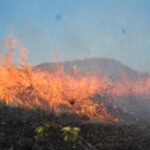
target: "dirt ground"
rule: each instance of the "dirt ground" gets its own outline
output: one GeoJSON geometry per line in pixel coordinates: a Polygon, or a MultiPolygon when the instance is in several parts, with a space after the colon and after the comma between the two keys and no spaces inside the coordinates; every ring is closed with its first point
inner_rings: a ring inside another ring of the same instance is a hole
{"type": "Polygon", "coordinates": [[[51,112],[39,110],[29,110],[22,108],[15,108],[7,106],[3,104],[0,107],[0,150],[150,150],[150,125],[142,123],[138,124],[137,123],[127,124],[117,124],[94,122],[86,120],[86,118],[74,115],[68,114],[64,114],[60,116],[54,116],[51,112]],[[65,126],[73,126],[77,127],[81,129],[80,135],[74,143],[64,141],[63,136],[60,130],[65,126]],[[39,138],[38,141],[35,138],[35,129],[44,123],[48,124],[50,127],[47,133],[47,136],[44,135],[39,138]]]}

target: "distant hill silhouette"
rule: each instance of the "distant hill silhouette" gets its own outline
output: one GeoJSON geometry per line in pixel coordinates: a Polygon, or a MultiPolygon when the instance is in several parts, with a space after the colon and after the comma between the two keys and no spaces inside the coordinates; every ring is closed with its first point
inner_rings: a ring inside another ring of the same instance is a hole
{"type": "Polygon", "coordinates": [[[120,79],[121,75],[121,72],[124,72],[127,76],[129,79],[134,80],[138,79],[142,77],[150,76],[149,74],[139,72],[139,71],[134,70],[118,61],[113,59],[103,58],[85,58],[87,59],[69,61],[56,63],[43,63],[37,66],[36,67],[36,68],[47,71],[52,72],[55,70],[56,70],[57,66],[62,65],[64,68],[64,72],[68,74],[76,72],[77,73],[79,73],[83,75],[99,75],[103,77],[104,76],[108,77],[113,80],[117,80],[120,79]]]}

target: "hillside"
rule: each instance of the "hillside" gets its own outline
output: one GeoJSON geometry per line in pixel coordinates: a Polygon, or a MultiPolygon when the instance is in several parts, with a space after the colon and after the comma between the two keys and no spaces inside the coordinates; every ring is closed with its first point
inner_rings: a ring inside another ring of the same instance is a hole
{"type": "Polygon", "coordinates": [[[64,68],[65,73],[72,73],[76,72],[85,75],[98,75],[108,77],[113,80],[117,80],[121,78],[121,72],[124,72],[127,76],[129,79],[134,80],[138,79],[142,77],[149,76],[144,73],[139,72],[125,65],[120,62],[113,59],[103,58],[86,58],[88,59],[70,61],[55,63],[43,63],[35,67],[42,70],[46,70],[50,72],[56,70],[57,66],[58,65],[62,65],[64,68]]]}

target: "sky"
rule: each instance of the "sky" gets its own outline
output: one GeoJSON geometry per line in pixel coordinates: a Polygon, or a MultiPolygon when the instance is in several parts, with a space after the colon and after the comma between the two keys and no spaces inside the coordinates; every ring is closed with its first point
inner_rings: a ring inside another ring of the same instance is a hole
{"type": "Polygon", "coordinates": [[[88,58],[86,57],[104,57],[118,60],[134,69],[146,72],[150,72],[150,0],[0,0],[0,46],[3,40],[13,35],[19,39],[28,50],[29,56],[29,62],[32,64],[39,64],[43,62],[51,62],[58,58],[61,61],[88,58]]]}

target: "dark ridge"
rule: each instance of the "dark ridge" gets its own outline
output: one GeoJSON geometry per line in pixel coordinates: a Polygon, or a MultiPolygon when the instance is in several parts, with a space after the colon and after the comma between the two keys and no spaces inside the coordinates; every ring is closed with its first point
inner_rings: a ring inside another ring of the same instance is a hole
{"type": "Polygon", "coordinates": [[[129,79],[134,80],[138,80],[139,78],[146,77],[150,77],[150,75],[145,73],[142,73],[131,68],[125,65],[120,62],[113,59],[105,58],[86,58],[88,59],[70,61],[54,63],[43,63],[35,67],[38,69],[43,70],[51,72],[55,71],[58,65],[63,65],[65,73],[69,73],[68,74],[76,72],[85,75],[98,75],[103,77],[108,77],[113,80],[119,80],[121,77],[123,72],[126,74],[129,79]]]}

